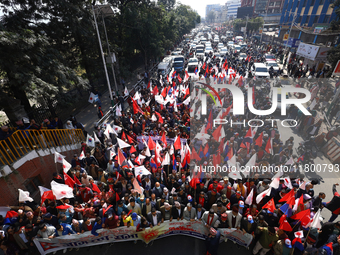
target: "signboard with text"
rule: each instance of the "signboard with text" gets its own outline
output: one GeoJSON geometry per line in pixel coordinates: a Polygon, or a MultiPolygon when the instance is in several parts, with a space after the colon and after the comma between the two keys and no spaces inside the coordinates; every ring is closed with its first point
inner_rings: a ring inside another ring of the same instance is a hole
{"type": "Polygon", "coordinates": [[[304,43],[300,43],[298,48],[297,51],[297,55],[304,57],[313,61],[314,61],[318,53],[318,51],[320,47],[318,46],[313,45],[304,43]]]}

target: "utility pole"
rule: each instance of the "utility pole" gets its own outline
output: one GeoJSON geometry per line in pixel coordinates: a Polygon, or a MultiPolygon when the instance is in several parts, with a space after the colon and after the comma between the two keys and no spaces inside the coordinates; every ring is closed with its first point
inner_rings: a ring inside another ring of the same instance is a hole
{"type": "Polygon", "coordinates": [[[294,23],[297,13],[297,7],[294,14],[291,24],[291,25],[288,36],[285,47],[285,52],[287,51],[288,43],[288,39],[289,41],[290,36],[294,23]]]}
{"type": "Polygon", "coordinates": [[[114,106],[114,103],[111,88],[110,82],[108,74],[107,68],[103,51],[102,46],[102,45],[98,28],[98,26],[95,13],[94,7],[95,1],[92,5],[92,9],[94,18],[95,25],[98,38],[100,49],[100,54],[101,54],[104,67],[105,74],[109,91],[111,103],[112,106],[114,106]]]}
{"type": "Polygon", "coordinates": [[[244,39],[246,39],[246,38],[247,32],[246,34],[247,28],[248,18],[249,18],[247,14],[246,19],[246,24],[244,34],[244,39]]]}

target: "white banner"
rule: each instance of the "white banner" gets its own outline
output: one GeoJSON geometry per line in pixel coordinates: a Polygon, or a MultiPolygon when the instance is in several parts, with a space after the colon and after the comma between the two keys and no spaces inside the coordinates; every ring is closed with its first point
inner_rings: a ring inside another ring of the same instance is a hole
{"type": "MultiPolygon", "coordinates": [[[[92,235],[89,231],[82,234],[67,235],[50,239],[35,238],[34,241],[39,250],[40,254],[44,255],[49,253],[67,248],[78,248],[104,244],[108,244],[114,242],[119,242],[141,240],[148,243],[154,240],[173,235],[185,235],[205,240],[208,234],[209,230],[203,225],[201,221],[188,221],[184,220],[178,221],[175,220],[171,222],[166,221],[159,226],[156,226],[152,228],[147,228],[143,231],[136,232],[136,227],[121,227],[113,229],[101,229],[96,232],[101,235],[97,236],[92,235]]],[[[223,242],[227,238],[242,246],[248,247],[252,240],[252,235],[243,233],[242,231],[234,229],[218,229],[221,233],[221,238],[220,242],[223,242]]]]}

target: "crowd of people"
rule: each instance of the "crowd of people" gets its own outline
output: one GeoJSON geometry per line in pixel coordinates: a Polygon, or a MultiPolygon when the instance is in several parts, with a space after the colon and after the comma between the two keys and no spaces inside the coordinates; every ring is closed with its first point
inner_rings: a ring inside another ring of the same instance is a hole
{"type": "MultiPolygon", "coordinates": [[[[101,235],[100,229],[136,226],[139,231],[160,225],[165,221],[200,221],[209,231],[207,238],[207,254],[217,254],[218,246],[222,236],[219,228],[237,229],[253,237],[248,254],[327,254],[338,249],[340,221],[334,223],[340,211],[340,196],[336,189],[338,184],[333,185],[333,198],[326,198],[324,193],[314,194],[313,186],[318,184],[318,180],[307,180],[299,170],[305,159],[293,153],[294,137],[282,142],[276,120],[256,129],[240,124],[254,118],[253,125],[260,124],[265,116],[256,116],[247,109],[244,116],[234,116],[230,110],[233,103],[231,92],[222,89],[218,92],[223,101],[221,110],[208,98],[208,116],[202,117],[200,111],[200,101],[190,97],[190,91],[199,96],[199,90],[184,70],[156,79],[144,76],[145,83],[139,94],[129,97],[130,108],[115,117],[113,123],[120,131],[108,133],[103,125],[96,127],[94,132],[97,139],[94,149],[83,142],[80,152],[73,156],[70,170],[64,174],[62,170],[53,174],[53,181],[72,186],[74,196],[70,198],[47,199],[42,202],[21,201],[8,212],[8,217],[0,219],[2,227],[0,247],[6,254],[38,254],[33,241],[34,237],[51,239],[66,235],[75,235],[89,231],[96,236],[101,235]],[[218,164],[240,167],[250,165],[258,168],[288,166],[290,170],[288,174],[281,176],[258,173],[243,174],[194,172],[194,164],[201,169],[218,164]],[[238,124],[225,128],[223,136],[211,122],[219,115],[238,124]],[[319,228],[317,223],[312,224],[320,211],[329,209],[333,216],[319,228]],[[144,165],[149,174],[137,175],[132,168],[144,165]],[[148,138],[157,140],[158,146],[144,140],[148,138]],[[119,148],[120,141],[128,143],[129,147],[119,148]],[[170,155],[170,161],[163,165],[166,155],[170,155]],[[141,193],[137,190],[136,181],[142,189],[141,193]],[[66,177],[73,179],[74,183],[70,184],[66,177]]],[[[247,89],[259,81],[244,79],[255,61],[261,61],[268,48],[258,47],[250,42],[245,51],[248,57],[240,60],[237,52],[230,51],[223,58],[216,58],[212,54],[201,60],[197,71],[198,80],[209,84],[228,83],[239,87],[246,95],[247,89]]],[[[255,109],[268,109],[271,103],[269,97],[260,90],[254,89],[255,109]]],[[[314,123],[300,118],[300,128],[305,129],[314,123]]],[[[182,45],[186,58],[190,57],[189,47],[182,45]]],[[[299,115],[290,108],[290,115],[299,115]]],[[[67,122],[72,129],[76,124],[67,122]]]]}

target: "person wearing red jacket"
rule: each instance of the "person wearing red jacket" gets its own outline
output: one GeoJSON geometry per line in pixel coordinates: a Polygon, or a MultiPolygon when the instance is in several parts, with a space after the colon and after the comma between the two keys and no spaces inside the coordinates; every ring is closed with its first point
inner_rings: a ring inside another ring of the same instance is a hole
{"type": "Polygon", "coordinates": [[[209,191],[215,189],[216,189],[218,193],[221,193],[221,190],[224,188],[216,181],[213,182],[213,183],[209,185],[208,190],[209,191]]]}
{"type": "Polygon", "coordinates": [[[332,212],[332,215],[330,219],[329,218],[329,222],[333,222],[338,216],[340,212],[340,195],[337,191],[336,186],[340,186],[339,185],[337,182],[335,185],[334,183],[332,190],[334,195],[331,201],[327,203],[325,207],[332,212]]]}
{"type": "Polygon", "coordinates": [[[93,194],[92,190],[88,187],[87,188],[84,184],[79,188],[78,195],[79,196],[80,196],[82,200],[82,201],[87,203],[93,196],[93,194]]]}

